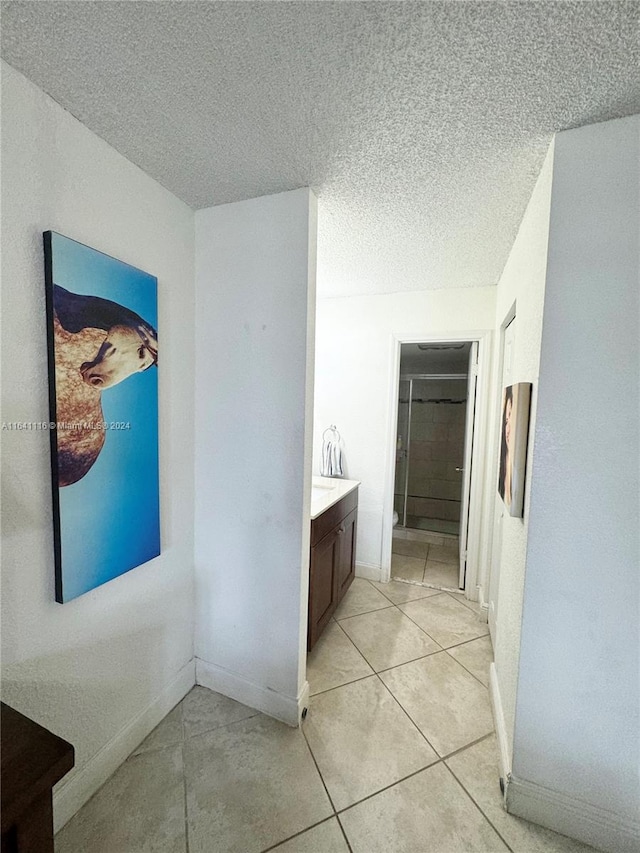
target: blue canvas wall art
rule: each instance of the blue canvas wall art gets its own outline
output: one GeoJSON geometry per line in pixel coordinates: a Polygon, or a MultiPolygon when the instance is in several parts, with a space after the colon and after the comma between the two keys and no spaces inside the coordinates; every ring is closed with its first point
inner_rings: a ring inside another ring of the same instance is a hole
{"type": "Polygon", "coordinates": [[[157,279],[145,272],[50,230],[44,234],[49,370],[50,422],[56,601],[66,602],[160,555],[158,440],[158,392],[157,279]]]}

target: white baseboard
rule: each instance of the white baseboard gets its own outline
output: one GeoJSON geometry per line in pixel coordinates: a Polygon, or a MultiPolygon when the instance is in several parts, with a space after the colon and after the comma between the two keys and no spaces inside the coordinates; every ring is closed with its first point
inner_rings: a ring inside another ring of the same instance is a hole
{"type": "Polygon", "coordinates": [[[141,742],[184,697],[195,684],[195,662],[193,658],[180,670],[176,676],[154,700],[122,729],[83,766],[54,788],[53,799],[54,831],[58,832],[107,780],[141,742]]]}
{"type": "Polygon", "coordinates": [[[356,562],[355,567],[355,576],[378,582],[381,582],[382,574],[382,570],[380,566],[376,566],[371,564],[356,562]]]}
{"type": "MultiPolygon", "coordinates": [[[[485,600],[484,595],[484,588],[479,585],[476,587],[477,593],[477,600],[480,606],[480,618],[484,623],[488,623],[489,610],[489,606],[488,601],[485,600]]],[[[493,643],[493,637],[492,640],[493,643]]]]}
{"type": "Polygon", "coordinates": [[[291,697],[254,683],[244,677],[196,657],[196,683],[221,693],[226,696],[251,707],[294,727],[299,725],[302,713],[309,703],[309,685],[306,681],[298,697],[291,697]]]}
{"type": "Polygon", "coordinates": [[[487,620],[491,637],[495,645],[496,629],[496,611],[494,602],[488,602],[487,607],[487,613],[488,617],[487,620]]]}
{"type": "Polygon", "coordinates": [[[508,812],[605,851],[613,853],[637,853],[640,848],[640,822],[629,816],[623,816],[549,788],[510,775],[507,786],[505,801],[508,812]]]}
{"type": "Polygon", "coordinates": [[[490,694],[495,728],[499,753],[500,765],[500,774],[506,786],[511,776],[511,753],[504,715],[497,676],[497,672],[494,661],[492,662],[489,669],[490,683],[490,694]]]}

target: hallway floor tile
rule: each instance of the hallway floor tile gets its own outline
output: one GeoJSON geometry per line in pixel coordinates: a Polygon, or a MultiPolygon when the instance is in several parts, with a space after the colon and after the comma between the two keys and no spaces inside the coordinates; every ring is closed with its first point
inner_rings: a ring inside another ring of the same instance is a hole
{"type": "Polygon", "coordinates": [[[308,678],[312,694],[303,728],[294,729],[203,687],[195,687],[162,721],[92,798],[56,836],[55,853],[378,853],[594,853],[589,847],[507,814],[502,808],[497,752],[486,684],[492,652],[486,626],[473,603],[458,595],[400,583],[378,584],[357,578],[308,659],[308,678]]]}
{"type": "Polygon", "coordinates": [[[348,683],[373,674],[372,668],[351,641],[338,622],[332,621],[328,625],[307,658],[307,677],[310,687],[311,695],[348,683]]]}
{"type": "Polygon", "coordinates": [[[340,626],[372,668],[378,672],[441,650],[440,646],[410,619],[397,608],[394,607],[341,620],[340,626]]]}
{"type": "Polygon", "coordinates": [[[509,849],[504,843],[444,765],[438,764],[411,777],[344,812],[341,819],[354,853],[388,853],[393,850],[418,852],[427,850],[450,853],[498,853],[509,849]]]}
{"type": "Polygon", "coordinates": [[[211,853],[213,838],[217,849],[230,853],[257,853],[314,824],[333,814],[333,809],[302,733],[264,715],[260,715],[186,740],[184,749],[185,759],[186,805],[189,840],[189,853],[211,853]]]}
{"type": "Polygon", "coordinates": [[[304,732],[330,796],[336,809],[340,810],[429,765],[439,758],[376,675],[314,697],[304,727],[304,732]]]}
{"type": "Polygon", "coordinates": [[[355,578],[347,594],[342,601],[335,612],[334,617],[337,620],[353,616],[391,606],[391,602],[371,584],[367,581],[361,578],[355,578]]]}
{"type": "Polygon", "coordinates": [[[400,609],[444,648],[450,647],[488,634],[488,625],[480,621],[479,616],[452,596],[444,593],[435,596],[410,602],[406,604],[400,605],[400,609]]]}
{"type": "Polygon", "coordinates": [[[444,756],[494,731],[488,691],[480,682],[444,651],[397,667],[380,674],[382,680],[440,756],[444,756]]]}
{"type": "Polygon", "coordinates": [[[493,654],[490,637],[487,635],[478,639],[470,641],[460,645],[449,648],[447,652],[481,682],[484,686],[489,687],[489,666],[493,658],[493,654]]]}

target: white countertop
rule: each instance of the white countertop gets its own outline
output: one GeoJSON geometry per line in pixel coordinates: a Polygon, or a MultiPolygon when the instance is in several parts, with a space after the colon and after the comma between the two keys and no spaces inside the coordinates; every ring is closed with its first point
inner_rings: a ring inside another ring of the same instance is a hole
{"type": "Polygon", "coordinates": [[[313,476],[312,481],[311,510],[311,519],[315,519],[330,507],[355,489],[360,485],[360,481],[350,480],[339,478],[332,478],[313,476]]]}

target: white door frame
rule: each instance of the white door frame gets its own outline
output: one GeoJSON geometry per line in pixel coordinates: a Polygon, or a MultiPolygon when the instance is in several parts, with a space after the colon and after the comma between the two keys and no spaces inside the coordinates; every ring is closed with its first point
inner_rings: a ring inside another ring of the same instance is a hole
{"type": "Polygon", "coordinates": [[[459,588],[464,589],[466,585],[468,531],[469,531],[470,485],[473,472],[473,446],[475,415],[478,402],[477,398],[478,390],[478,345],[476,341],[472,341],[470,350],[466,393],[467,397],[462,468],[462,484],[461,509],[459,531],[459,588]]]}
{"type": "Polygon", "coordinates": [[[405,343],[463,343],[473,341],[478,341],[478,372],[477,401],[474,422],[473,457],[474,457],[469,509],[468,556],[465,589],[465,596],[471,600],[478,600],[479,563],[482,525],[482,502],[485,477],[485,455],[481,451],[486,439],[486,416],[490,385],[490,374],[493,330],[487,329],[441,334],[426,333],[421,335],[393,333],[390,339],[390,377],[387,406],[388,416],[386,447],[385,486],[383,513],[382,545],[380,578],[383,583],[390,580],[393,521],[393,498],[395,474],[398,404],[398,391],[401,345],[405,343]]]}
{"type": "Polygon", "coordinates": [[[505,345],[506,329],[516,318],[516,304],[515,300],[504,316],[498,332],[498,347],[496,377],[496,393],[491,431],[494,436],[492,452],[487,454],[491,461],[490,475],[493,487],[488,496],[489,520],[488,558],[486,584],[486,597],[487,615],[491,638],[495,649],[497,634],[497,603],[500,579],[500,565],[502,542],[502,522],[498,515],[497,492],[497,485],[499,473],[499,456],[500,434],[502,419],[502,402],[503,378],[505,363],[505,345]]]}

